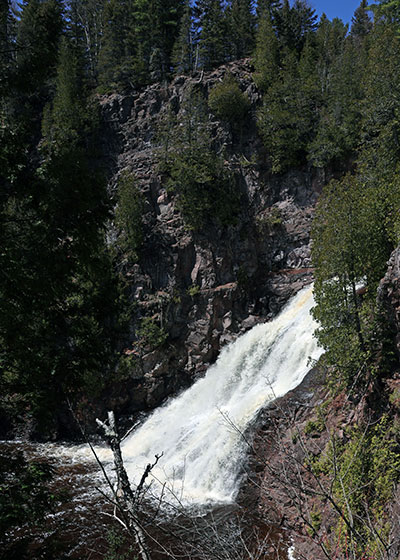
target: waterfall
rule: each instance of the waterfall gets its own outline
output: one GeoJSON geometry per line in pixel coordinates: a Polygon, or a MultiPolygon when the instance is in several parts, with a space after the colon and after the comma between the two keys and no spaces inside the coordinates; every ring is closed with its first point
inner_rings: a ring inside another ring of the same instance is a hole
{"type": "Polygon", "coordinates": [[[155,411],[143,425],[123,442],[124,461],[130,479],[137,483],[147,464],[153,462],[156,454],[163,454],[152,473],[152,487],[156,489],[163,485],[185,505],[221,504],[233,502],[239,489],[241,468],[246,456],[246,445],[241,435],[255,418],[260,409],[273,399],[282,395],[300,383],[309,369],[308,358],[318,359],[322,352],[313,336],[316,324],[309,312],[313,305],[312,286],[300,291],[287,305],[275,319],[268,323],[256,326],[233,343],[223,349],[216,363],[209,368],[205,376],[177,397],[155,411]]]}

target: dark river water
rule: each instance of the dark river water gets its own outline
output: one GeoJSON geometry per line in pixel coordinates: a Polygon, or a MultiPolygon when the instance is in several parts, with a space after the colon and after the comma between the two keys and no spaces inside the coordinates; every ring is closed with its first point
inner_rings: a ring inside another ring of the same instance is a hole
{"type": "MultiPolygon", "coordinates": [[[[21,442],[0,442],[0,452],[10,454],[22,449],[26,458],[47,462],[55,468],[55,474],[50,486],[54,493],[67,492],[66,499],[55,507],[38,526],[30,527],[20,527],[5,535],[8,542],[28,538],[30,542],[27,558],[49,560],[136,560],[128,540],[124,542],[124,531],[113,517],[114,507],[104,494],[110,494],[101,471],[87,445],[40,444],[21,442]]],[[[149,515],[146,520],[146,528],[152,560],[160,560],[166,558],[179,558],[183,560],[239,560],[244,559],[287,560],[287,544],[282,541],[282,533],[264,524],[248,509],[235,505],[215,507],[207,512],[170,512],[168,517],[154,510],[154,505],[148,507],[149,515]]],[[[114,478],[110,451],[104,447],[96,447],[109,476],[114,478]]],[[[11,560],[20,560],[16,556],[11,560]]]]}

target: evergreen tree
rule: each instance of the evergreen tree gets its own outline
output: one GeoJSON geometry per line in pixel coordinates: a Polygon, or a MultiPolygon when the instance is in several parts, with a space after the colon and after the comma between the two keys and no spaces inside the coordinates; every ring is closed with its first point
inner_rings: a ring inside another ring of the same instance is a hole
{"type": "MultiPolygon", "coordinates": [[[[3,106],[4,95],[7,95],[7,91],[10,86],[9,79],[9,75],[15,54],[14,20],[13,15],[12,17],[10,2],[7,0],[1,0],[0,5],[0,101],[3,106]]],[[[0,105],[0,113],[2,109],[0,105]]]]}
{"type": "Polygon", "coordinates": [[[356,9],[352,18],[351,33],[354,37],[364,38],[368,35],[372,28],[372,23],[367,8],[367,0],[362,0],[358,8],[356,9]]]}
{"type": "MultiPolygon", "coordinates": [[[[152,81],[165,79],[169,74],[171,66],[171,60],[173,49],[177,39],[179,31],[179,26],[185,6],[185,0],[154,0],[147,3],[147,17],[150,24],[146,31],[150,34],[151,40],[149,47],[149,51],[150,73],[152,81]]],[[[145,39],[144,35],[139,43],[142,45],[145,39]]]]}
{"type": "Polygon", "coordinates": [[[178,36],[173,49],[172,58],[172,62],[175,73],[189,73],[194,69],[195,61],[195,34],[192,15],[192,9],[189,0],[187,0],[183,15],[181,21],[178,36]]]}
{"type": "Polygon", "coordinates": [[[197,25],[200,30],[199,43],[199,61],[202,68],[209,70],[225,62],[226,58],[227,32],[225,15],[221,0],[199,0],[196,5],[197,25]]]}
{"type": "Polygon", "coordinates": [[[316,278],[314,290],[316,304],[314,315],[320,324],[317,335],[319,341],[326,351],[325,359],[328,363],[337,367],[342,381],[349,385],[353,383],[355,375],[374,349],[375,327],[372,320],[376,297],[376,290],[380,279],[385,271],[387,259],[393,247],[389,240],[385,226],[387,213],[399,205],[400,197],[399,184],[388,189],[366,184],[363,179],[348,175],[339,181],[333,181],[325,187],[319,202],[313,226],[313,262],[316,267],[316,278]],[[362,300],[357,292],[357,284],[361,281],[366,289],[362,300]]]}
{"type": "Polygon", "coordinates": [[[343,50],[332,62],[329,72],[329,80],[324,91],[324,95],[322,99],[321,116],[315,140],[311,144],[309,148],[309,159],[316,167],[324,167],[333,163],[346,162],[349,157],[354,154],[360,140],[361,110],[364,91],[362,86],[363,74],[366,61],[366,53],[362,46],[351,37],[346,37],[343,50]]]}
{"type": "Polygon", "coordinates": [[[315,45],[314,37],[309,34],[301,53],[298,67],[299,79],[299,99],[298,103],[299,107],[298,112],[302,114],[303,122],[303,130],[302,135],[305,148],[312,141],[318,124],[319,116],[319,111],[321,104],[321,94],[318,86],[317,71],[317,66],[318,54],[315,45]]]}
{"type": "Polygon", "coordinates": [[[316,303],[314,315],[321,325],[317,332],[318,339],[327,352],[328,364],[336,363],[348,383],[365,357],[365,338],[366,334],[361,322],[360,303],[356,288],[358,282],[362,279],[364,274],[362,253],[363,241],[361,236],[365,234],[361,229],[357,205],[360,203],[361,185],[350,176],[339,182],[333,181],[326,186],[318,206],[313,228],[313,262],[317,269],[316,281],[314,290],[316,303]]]}
{"type": "Polygon", "coordinates": [[[276,12],[275,23],[279,39],[282,44],[286,46],[292,47],[292,33],[291,10],[289,0],[284,0],[280,7],[279,11],[276,12]]]}
{"type": "Polygon", "coordinates": [[[227,35],[229,42],[229,59],[236,60],[242,58],[253,52],[254,46],[254,38],[255,22],[253,12],[253,0],[230,0],[226,11],[227,21],[227,35]]]}
{"type": "Polygon", "coordinates": [[[345,39],[347,32],[347,26],[339,18],[334,18],[331,22],[323,13],[316,34],[316,48],[319,53],[319,59],[317,63],[319,83],[322,96],[326,96],[331,82],[331,75],[333,66],[338,57],[343,52],[345,39]]]}
{"type": "Polygon", "coordinates": [[[365,75],[365,102],[363,106],[363,123],[362,127],[363,145],[361,156],[365,173],[380,180],[391,177],[397,167],[400,154],[400,131],[399,127],[400,101],[400,58],[399,39],[397,25],[378,22],[371,33],[370,47],[368,53],[368,62],[365,75]]]}
{"type": "Polygon", "coordinates": [[[109,0],[105,7],[104,13],[103,36],[98,65],[98,79],[101,90],[109,90],[127,87],[127,83],[133,85],[135,81],[133,66],[133,58],[136,52],[136,47],[135,42],[130,34],[130,30],[133,25],[133,0],[109,0]]]}
{"type": "Polygon", "coordinates": [[[316,21],[317,17],[314,10],[308,5],[307,0],[296,0],[291,8],[288,0],[284,0],[282,6],[275,16],[277,29],[279,38],[283,45],[291,49],[295,49],[300,54],[308,35],[314,32],[316,28],[316,21]]]}
{"type": "Polygon", "coordinates": [[[209,96],[209,105],[211,109],[216,115],[220,119],[230,124],[232,132],[241,129],[244,119],[250,108],[250,103],[247,95],[242,92],[237,81],[232,74],[228,73],[224,77],[223,81],[214,86],[211,90],[209,96]]]}
{"type": "Polygon", "coordinates": [[[92,81],[95,81],[97,76],[98,63],[103,35],[103,24],[105,4],[105,0],[70,0],[68,4],[68,11],[67,20],[69,24],[69,30],[70,34],[85,54],[86,64],[86,70],[92,81]]]}
{"type": "Polygon", "coordinates": [[[46,109],[43,121],[43,132],[45,145],[50,152],[57,151],[66,146],[77,145],[86,131],[85,118],[86,91],[85,86],[84,61],[81,50],[77,44],[72,45],[70,39],[64,36],[61,43],[56,80],[56,91],[53,101],[46,109]]]}
{"type": "Polygon", "coordinates": [[[380,22],[394,24],[398,26],[400,22],[400,0],[378,0],[378,4],[374,4],[371,6],[374,16],[374,22],[380,22]]]}
{"type": "Polygon", "coordinates": [[[263,15],[263,14],[267,13],[272,21],[276,12],[281,5],[281,0],[258,0],[256,12],[259,21],[263,15]]]}
{"type": "Polygon", "coordinates": [[[63,25],[62,13],[63,9],[61,0],[24,0],[22,7],[18,28],[17,73],[16,78],[18,90],[32,96],[38,97],[46,95],[49,85],[49,80],[54,76],[57,63],[58,47],[63,25]]]}
{"type": "Polygon", "coordinates": [[[258,112],[258,127],[263,140],[263,144],[267,148],[273,173],[280,173],[285,171],[291,166],[295,166],[304,162],[306,148],[312,133],[312,125],[314,117],[313,104],[304,96],[299,71],[299,64],[296,51],[286,49],[283,57],[278,79],[274,80],[263,98],[263,106],[258,112]]]}
{"type": "Polygon", "coordinates": [[[177,117],[170,113],[161,139],[163,144],[160,154],[161,164],[164,172],[167,176],[167,187],[177,198],[177,206],[182,214],[188,228],[195,230],[201,230],[211,222],[216,222],[222,225],[233,224],[237,218],[240,207],[240,196],[237,184],[234,177],[224,166],[224,160],[222,154],[216,154],[212,147],[207,105],[204,96],[192,89],[186,92],[186,96],[183,103],[182,113],[177,117]]]}
{"type": "Polygon", "coordinates": [[[291,19],[292,37],[289,42],[293,44],[294,48],[300,53],[302,50],[307,38],[315,32],[317,27],[317,16],[315,10],[308,4],[307,0],[295,0],[291,10],[291,19]]]}
{"type": "Polygon", "coordinates": [[[182,17],[184,6],[184,0],[170,0],[166,1],[156,0],[110,0],[105,10],[105,18],[104,35],[99,60],[99,81],[102,89],[123,89],[146,85],[152,81],[165,79],[170,72],[172,52],[179,32],[179,23],[182,17]]]}
{"type": "MultiPolygon", "coordinates": [[[[84,61],[79,58],[80,50],[64,39],[60,52],[56,81],[56,91],[52,107],[46,110],[45,136],[41,146],[41,166],[37,167],[32,160],[19,162],[18,173],[13,173],[12,161],[8,160],[8,179],[11,187],[1,213],[2,250],[0,257],[2,274],[0,286],[0,330],[2,374],[0,384],[3,394],[19,394],[19,405],[36,419],[44,429],[55,420],[57,409],[65,399],[65,394],[74,395],[83,387],[87,394],[101,388],[113,354],[113,330],[110,326],[115,309],[116,291],[104,245],[104,225],[109,215],[105,182],[94,165],[95,115],[87,106],[82,81],[84,61]]],[[[23,412],[17,409],[14,414],[23,412]]]]}
{"type": "Polygon", "coordinates": [[[279,61],[279,47],[278,40],[273,29],[271,20],[268,13],[264,12],[260,19],[256,35],[256,46],[254,54],[254,62],[255,72],[253,77],[258,87],[265,93],[278,75],[279,61]]]}

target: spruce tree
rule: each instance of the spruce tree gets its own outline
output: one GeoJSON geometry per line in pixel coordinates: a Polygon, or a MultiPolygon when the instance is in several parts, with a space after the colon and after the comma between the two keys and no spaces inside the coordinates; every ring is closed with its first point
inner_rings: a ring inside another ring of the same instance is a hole
{"type": "Polygon", "coordinates": [[[242,58],[253,52],[254,46],[255,19],[253,13],[253,4],[252,0],[231,0],[228,4],[226,11],[227,23],[227,35],[229,42],[229,51],[228,55],[230,59],[235,60],[242,58]]]}
{"type": "Polygon", "coordinates": [[[199,0],[196,5],[197,25],[200,30],[199,45],[199,60],[200,66],[206,70],[212,69],[226,61],[227,39],[227,34],[226,19],[221,0],[199,0]]]}
{"type": "Polygon", "coordinates": [[[305,159],[305,150],[311,136],[313,113],[305,104],[306,100],[303,94],[299,70],[299,63],[296,51],[286,48],[283,55],[279,77],[273,81],[263,98],[263,106],[258,112],[258,127],[269,156],[273,173],[282,173],[290,167],[302,164],[305,159]]]}
{"type": "Polygon", "coordinates": [[[301,136],[304,143],[304,149],[306,150],[309,143],[313,140],[317,126],[319,117],[319,110],[321,103],[321,96],[318,84],[316,62],[317,64],[318,55],[315,44],[314,37],[309,34],[301,53],[298,67],[299,79],[298,104],[298,110],[302,117],[302,129],[301,136]]]}
{"type": "Polygon", "coordinates": [[[80,46],[85,55],[87,72],[92,82],[96,81],[99,57],[103,35],[103,27],[104,13],[106,2],[105,0],[71,0],[68,4],[68,10],[67,19],[69,26],[69,33],[80,46]]]}
{"type": "Polygon", "coordinates": [[[153,81],[165,79],[169,74],[172,65],[171,61],[173,49],[179,32],[179,23],[183,14],[184,0],[170,0],[166,1],[156,0],[110,0],[105,11],[105,20],[104,35],[99,60],[99,81],[101,89],[125,89],[135,87],[141,87],[153,81]]]}
{"type": "Polygon", "coordinates": [[[325,358],[329,364],[336,364],[340,369],[340,373],[346,384],[352,383],[352,377],[366,357],[366,327],[361,318],[361,304],[356,288],[357,283],[362,279],[365,273],[363,265],[366,256],[363,252],[366,232],[360,219],[360,206],[362,202],[362,186],[355,178],[348,176],[340,181],[333,181],[326,186],[319,202],[313,227],[313,262],[317,270],[314,294],[316,305],[313,312],[320,325],[316,333],[319,341],[327,353],[325,358]]]}
{"type": "Polygon", "coordinates": [[[80,58],[81,50],[64,38],[60,49],[54,101],[46,112],[45,134],[40,147],[40,167],[28,161],[12,179],[14,191],[9,194],[2,215],[2,243],[5,249],[0,256],[0,265],[4,274],[0,286],[0,322],[1,358],[5,374],[0,380],[2,391],[20,393],[22,406],[29,404],[31,413],[43,428],[55,419],[55,413],[67,394],[71,397],[82,388],[88,395],[102,386],[107,368],[111,364],[113,331],[109,322],[115,311],[115,288],[105,250],[104,228],[109,212],[105,181],[95,166],[96,118],[88,106],[82,82],[84,71],[84,60],[80,58]]]}
{"type": "Polygon", "coordinates": [[[378,0],[378,4],[374,4],[370,7],[374,15],[374,21],[376,22],[380,21],[385,23],[392,24],[399,26],[400,22],[400,0],[378,0]]]}
{"type": "Polygon", "coordinates": [[[362,0],[358,8],[356,9],[352,18],[351,33],[354,37],[363,38],[368,35],[372,28],[372,22],[367,9],[367,0],[362,0]]]}
{"type": "Polygon", "coordinates": [[[281,0],[258,0],[257,5],[256,11],[257,17],[260,21],[260,19],[264,13],[267,13],[272,21],[274,18],[274,16],[281,5],[281,0]]]}
{"type": "Polygon", "coordinates": [[[47,0],[43,2],[39,0],[24,0],[22,7],[18,31],[17,69],[16,78],[18,90],[32,96],[39,97],[48,94],[49,80],[54,76],[57,63],[58,48],[63,25],[62,13],[63,9],[61,0],[47,0]]]}
{"type": "Polygon", "coordinates": [[[192,9],[189,0],[186,0],[186,3],[183,15],[180,23],[178,36],[173,48],[172,57],[172,63],[175,73],[189,73],[194,70],[195,58],[195,33],[193,24],[192,9]]]}
{"type": "Polygon", "coordinates": [[[340,19],[334,18],[331,22],[324,13],[321,17],[315,38],[317,51],[319,52],[319,58],[317,63],[319,86],[323,97],[327,94],[331,80],[332,67],[337,58],[343,51],[345,38],[348,30],[347,26],[340,19]]]}
{"type": "Polygon", "coordinates": [[[104,12],[103,35],[102,43],[98,63],[98,78],[100,89],[104,91],[122,88],[134,83],[133,62],[133,58],[135,54],[136,45],[130,34],[130,30],[133,25],[133,0],[110,0],[106,5],[104,12]]]}
{"type": "Polygon", "coordinates": [[[211,222],[216,222],[222,225],[227,225],[235,222],[240,208],[239,202],[240,196],[236,181],[231,173],[225,168],[223,155],[215,153],[212,147],[211,130],[207,105],[204,96],[193,89],[188,89],[186,93],[179,119],[175,118],[170,114],[162,135],[163,145],[160,151],[160,163],[168,178],[167,187],[177,198],[177,206],[181,213],[188,228],[195,230],[202,230],[211,222]]]}
{"type": "Polygon", "coordinates": [[[292,40],[293,35],[292,24],[292,14],[290,6],[289,0],[283,0],[283,2],[279,9],[276,13],[275,22],[278,35],[280,42],[285,46],[291,48],[293,47],[292,40]]]}
{"type": "Polygon", "coordinates": [[[317,18],[316,11],[308,4],[307,0],[295,0],[292,7],[292,25],[294,36],[294,44],[298,52],[300,53],[307,39],[316,31],[317,25],[317,18]]]}
{"type": "Polygon", "coordinates": [[[273,28],[270,16],[268,12],[264,12],[260,18],[256,34],[256,46],[253,59],[255,69],[254,78],[255,82],[262,92],[266,92],[275,79],[277,78],[279,65],[279,43],[273,28]]]}
{"type": "Polygon", "coordinates": [[[375,25],[371,35],[370,45],[368,53],[368,63],[365,75],[365,102],[363,106],[363,122],[362,126],[363,146],[361,157],[363,164],[363,172],[368,174],[370,178],[374,177],[383,181],[385,177],[389,180],[397,167],[400,154],[400,132],[398,116],[400,112],[400,42],[398,34],[397,25],[380,22],[375,25]]]}
{"type": "Polygon", "coordinates": [[[309,159],[316,167],[325,167],[331,164],[339,165],[354,154],[360,140],[361,111],[364,92],[362,87],[363,75],[366,62],[366,54],[361,45],[352,37],[346,37],[343,48],[332,61],[329,71],[328,84],[322,97],[321,116],[315,139],[309,147],[309,159]]]}
{"type": "Polygon", "coordinates": [[[312,33],[316,30],[316,21],[317,17],[314,10],[307,4],[306,0],[296,0],[291,8],[288,0],[284,0],[283,5],[276,15],[276,24],[279,37],[283,45],[291,49],[295,49],[300,54],[308,35],[312,33]]]}
{"type": "Polygon", "coordinates": [[[172,53],[179,31],[179,24],[182,17],[185,4],[183,0],[134,0],[133,26],[130,30],[132,42],[136,42],[135,54],[133,58],[134,80],[139,85],[144,85],[152,81],[159,81],[168,77],[170,70],[172,53]]]}

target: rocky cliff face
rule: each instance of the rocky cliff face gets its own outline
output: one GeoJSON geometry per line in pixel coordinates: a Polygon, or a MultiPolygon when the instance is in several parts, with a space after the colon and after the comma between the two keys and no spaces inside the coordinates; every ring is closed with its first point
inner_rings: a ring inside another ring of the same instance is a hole
{"type": "MultiPolygon", "coordinates": [[[[337,447],[345,447],[351,443],[350,435],[360,426],[376,425],[383,416],[388,417],[388,426],[398,426],[400,420],[400,247],[393,252],[389,261],[387,271],[378,288],[377,301],[385,334],[380,350],[376,357],[376,374],[366,378],[364,385],[352,392],[341,391],[334,393],[329,391],[326,381],[327,370],[320,365],[310,371],[302,383],[262,411],[250,434],[252,442],[247,469],[248,476],[239,497],[241,503],[257,512],[261,521],[278,527],[285,542],[295,544],[295,558],[319,560],[328,557],[324,552],[324,547],[335,546],[336,552],[331,558],[345,558],[345,553],[340,538],[335,532],[338,522],[337,513],[332,505],[337,499],[332,491],[334,478],[334,472],[318,467],[318,460],[332,454],[332,434],[334,434],[337,447]]],[[[398,484],[388,503],[383,504],[383,510],[389,521],[387,542],[391,544],[385,558],[394,560],[400,557],[400,520],[399,515],[400,489],[398,484]]]]}
{"type": "Polygon", "coordinates": [[[130,299],[136,305],[131,330],[124,341],[126,354],[131,357],[128,388],[123,397],[117,391],[112,405],[119,410],[139,410],[156,406],[166,397],[193,381],[217,358],[220,348],[256,324],[274,316],[289,297],[312,279],[310,256],[310,228],[313,211],[320,185],[318,178],[305,170],[296,170],[279,177],[270,175],[264,151],[256,129],[256,110],[261,98],[252,79],[250,61],[246,60],[222,67],[208,74],[177,78],[168,85],[152,85],[142,92],[126,97],[115,95],[101,99],[105,128],[105,147],[115,171],[109,185],[113,189],[121,172],[128,172],[135,176],[146,201],[144,218],[145,243],[139,261],[132,266],[121,258],[121,267],[128,282],[130,299]],[[252,104],[240,142],[233,137],[229,128],[209,113],[214,146],[217,151],[224,149],[226,165],[238,178],[242,192],[240,217],[235,225],[220,227],[213,224],[205,231],[188,231],[176,206],[176,200],[167,190],[163,178],[157,171],[154,155],[157,145],[157,125],[169,109],[179,116],[187,89],[197,87],[206,97],[213,86],[221,80],[228,70],[234,75],[252,104]],[[159,348],[148,349],[138,348],[137,324],[144,316],[153,318],[168,334],[167,342],[159,348]]]}

